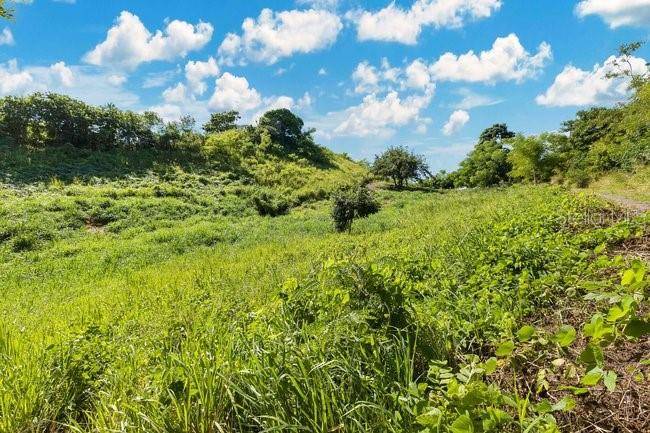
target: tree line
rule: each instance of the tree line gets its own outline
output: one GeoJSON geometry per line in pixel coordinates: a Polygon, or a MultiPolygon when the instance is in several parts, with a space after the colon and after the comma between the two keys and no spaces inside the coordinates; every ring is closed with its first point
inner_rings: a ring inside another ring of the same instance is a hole
{"type": "Polygon", "coordinates": [[[231,130],[240,130],[248,142],[266,146],[265,150],[269,152],[291,154],[313,159],[322,158],[322,150],[313,140],[313,130],[305,128],[303,120],[287,109],[270,110],[261,117],[255,126],[236,124],[241,119],[237,111],[213,113],[200,132],[194,118],[186,116],[177,121],[165,122],[157,113],[148,111],[141,113],[118,109],[115,105],[93,106],[68,96],[51,93],[36,93],[25,97],[8,96],[0,99],[0,137],[19,146],[30,148],[43,148],[67,146],[95,150],[125,149],[129,150],[146,149],[183,149],[188,150],[200,148],[208,142],[209,137],[221,134],[231,130]]]}

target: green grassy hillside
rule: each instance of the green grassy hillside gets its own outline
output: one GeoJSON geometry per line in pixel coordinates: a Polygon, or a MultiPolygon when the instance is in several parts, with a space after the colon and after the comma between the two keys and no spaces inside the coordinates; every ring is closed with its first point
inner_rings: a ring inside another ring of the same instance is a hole
{"type": "Polygon", "coordinates": [[[246,157],[234,151],[229,159],[212,148],[170,151],[142,150],[135,151],[119,150],[100,152],[69,147],[32,150],[0,143],[0,257],[4,263],[15,254],[66,248],[57,241],[87,242],[89,234],[102,234],[114,242],[144,238],[150,238],[155,243],[173,242],[178,251],[217,244],[224,235],[218,229],[233,220],[260,214],[281,214],[292,208],[324,199],[341,186],[357,183],[368,173],[366,169],[345,157],[323,149],[324,155],[321,161],[315,162],[289,155],[279,156],[259,151],[246,157]]]}
{"type": "MultiPolygon", "coordinates": [[[[78,174],[53,180],[40,169],[21,180],[12,175],[2,189],[0,271],[0,432],[54,432],[250,432],[273,431],[353,432],[381,431],[396,432],[533,432],[570,431],[592,415],[573,417],[567,409],[589,407],[592,398],[606,392],[600,379],[588,386],[580,384],[598,367],[604,375],[614,371],[607,356],[595,366],[579,362],[575,347],[596,338],[581,325],[599,310],[621,303],[621,314],[611,315],[597,328],[613,338],[596,342],[607,354],[634,338],[624,332],[642,319],[648,279],[632,257],[615,257],[616,245],[648,238],[648,217],[603,224],[590,216],[615,211],[600,201],[551,187],[517,187],[501,190],[448,192],[378,192],[383,211],[355,224],[351,234],[334,234],[327,201],[315,201],[338,183],[364,176],[366,170],[337,155],[327,167],[258,158],[245,164],[244,175],[161,159],[156,156],[116,154],[93,163],[97,155],[85,155],[61,172],[78,174]],[[290,188],[294,207],[287,216],[261,217],[249,201],[255,187],[283,194],[290,188]],[[586,294],[592,296],[582,315],[564,319],[561,313],[582,302],[586,294]],[[84,171],[101,164],[102,178],[84,171]],[[548,378],[538,386],[541,370],[548,378]]],[[[20,154],[4,146],[3,172],[25,175],[30,164],[49,167],[48,156],[20,154]]],[[[647,373],[640,357],[619,368],[619,382],[647,373]]]]}
{"type": "Polygon", "coordinates": [[[590,185],[589,189],[594,192],[604,194],[614,194],[630,200],[646,203],[650,205],[650,166],[642,166],[631,172],[612,172],[608,173],[597,180],[590,185]]]}

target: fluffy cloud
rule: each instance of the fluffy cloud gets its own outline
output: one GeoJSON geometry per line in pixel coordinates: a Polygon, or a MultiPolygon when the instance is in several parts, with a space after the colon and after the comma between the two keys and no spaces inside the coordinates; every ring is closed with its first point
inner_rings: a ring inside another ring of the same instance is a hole
{"type": "Polygon", "coordinates": [[[470,116],[468,112],[463,110],[457,110],[452,113],[449,118],[446,124],[444,125],[442,130],[444,135],[448,136],[452,135],[457,132],[465,126],[470,120],[470,116]]]}
{"type": "Polygon", "coordinates": [[[66,66],[64,62],[59,62],[54,64],[50,67],[51,71],[57,76],[60,83],[65,87],[73,87],[75,80],[74,74],[70,68],[66,66]]]}
{"type": "Polygon", "coordinates": [[[366,61],[359,63],[352,74],[352,78],[355,84],[355,92],[361,94],[378,92],[397,87],[403,90],[407,88],[425,90],[433,85],[432,79],[428,66],[420,59],[414,61],[403,69],[396,67],[392,67],[386,58],[383,58],[379,68],[371,65],[366,61]]]}
{"type": "Polygon", "coordinates": [[[9,28],[5,28],[1,33],[0,31],[0,45],[14,45],[15,41],[12,33],[9,28]]]}
{"type": "Polygon", "coordinates": [[[68,66],[61,61],[50,66],[33,66],[21,68],[16,60],[11,60],[0,65],[0,96],[11,95],[23,95],[35,92],[52,92],[66,94],[93,104],[100,105],[108,103],[114,103],[125,108],[133,108],[139,101],[138,96],[124,90],[121,86],[125,81],[125,77],[112,75],[99,72],[95,68],[84,66],[68,66]]]}
{"type": "Polygon", "coordinates": [[[182,103],[186,101],[188,97],[187,87],[183,83],[178,83],[176,86],[168,88],[163,92],[163,99],[168,103],[182,103]]]}
{"type": "Polygon", "coordinates": [[[37,91],[48,91],[54,89],[59,89],[72,87],[75,82],[75,78],[74,74],[70,68],[66,66],[64,62],[59,62],[48,67],[36,67],[20,69],[17,60],[14,59],[4,64],[0,64],[0,95],[19,95],[37,91]]]}
{"type": "Polygon", "coordinates": [[[364,137],[371,136],[379,136],[388,137],[395,132],[394,128],[422,120],[420,114],[422,110],[428,107],[433,97],[433,88],[429,88],[423,95],[413,95],[403,98],[395,91],[391,91],[382,98],[375,94],[367,95],[359,105],[347,109],[344,113],[344,119],[333,131],[335,135],[364,137]]]}
{"type": "Polygon", "coordinates": [[[248,60],[270,64],[276,63],[279,59],[290,56],[296,53],[309,53],[329,46],[335,42],[342,27],[341,19],[336,15],[323,9],[297,10],[274,12],[269,9],[263,9],[256,21],[252,18],[247,18],[242,25],[243,34],[239,35],[232,33],[228,34],[219,48],[220,59],[224,64],[244,63],[248,60]]]}
{"type": "Polygon", "coordinates": [[[220,70],[215,59],[211,56],[206,62],[196,61],[191,61],[186,64],[185,69],[185,73],[186,79],[191,90],[194,94],[201,95],[208,89],[204,79],[211,77],[215,77],[220,74],[220,70]]]}
{"type": "Polygon", "coordinates": [[[508,81],[512,80],[520,82],[527,78],[534,77],[546,64],[552,57],[551,46],[545,42],[541,43],[536,54],[532,55],[526,51],[515,34],[510,34],[509,36],[496,39],[491,49],[476,54],[472,51],[459,55],[448,53],[443,54],[431,67],[431,71],[434,77],[439,80],[495,83],[499,81],[508,81]]]}
{"type": "Polygon", "coordinates": [[[216,80],[216,89],[209,102],[209,108],[219,110],[236,110],[242,112],[252,110],[260,106],[262,102],[262,98],[257,90],[250,87],[246,78],[235,76],[226,71],[220,78],[216,80]]]}
{"type": "Polygon", "coordinates": [[[34,79],[31,73],[25,70],[20,70],[18,66],[17,60],[14,59],[4,64],[0,64],[0,96],[3,96],[11,94],[22,94],[27,92],[34,85],[34,79]]]}
{"type": "Polygon", "coordinates": [[[426,88],[431,85],[432,81],[428,66],[422,61],[418,59],[414,61],[407,67],[405,71],[406,77],[405,86],[412,88],[417,88],[421,89],[426,88]]]}
{"type": "Polygon", "coordinates": [[[372,66],[366,61],[359,64],[358,65],[352,75],[352,77],[356,85],[355,92],[360,93],[370,93],[378,90],[378,86],[380,81],[380,77],[376,68],[372,66]]]}
{"type": "Polygon", "coordinates": [[[394,1],[386,7],[376,12],[358,11],[348,13],[347,17],[357,24],[357,34],[359,40],[377,40],[395,42],[406,44],[416,44],[424,26],[433,26],[438,29],[448,27],[455,28],[463,26],[467,20],[474,20],[488,17],[501,6],[501,0],[419,0],[414,2],[410,9],[404,9],[396,5],[394,1]]]}
{"type": "Polygon", "coordinates": [[[583,0],[576,6],[576,12],[581,18],[590,15],[598,15],[612,28],[624,26],[646,26],[650,25],[650,0],[583,0]]]}
{"type": "MultiPolygon", "coordinates": [[[[617,58],[611,55],[602,65],[596,64],[591,71],[586,71],[568,64],[564,69],[555,79],[553,83],[545,93],[537,96],[536,100],[537,104],[545,106],[584,106],[599,103],[605,103],[625,99],[629,93],[629,78],[609,78],[608,74],[615,70],[613,63],[617,58]]],[[[642,74],[647,72],[646,61],[640,58],[632,57],[628,59],[635,74],[642,74]]]]}
{"type": "Polygon", "coordinates": [[[195,25],[183,21],[175,20],[168,23],[164,31],[157,30],[153,35],[144,25],[137,16],[127,11],[123,11],[118,18],[114,26],[108,30],[106,40],[98,45],[84,57],[85,62],[94,65],[128,69],[132,70],[142,63],[160,60],[171,60],[181,57],[185,57],[189,52],[203,48],[212,39],[213,29],[211,24],[201,22],[195,25]]]}

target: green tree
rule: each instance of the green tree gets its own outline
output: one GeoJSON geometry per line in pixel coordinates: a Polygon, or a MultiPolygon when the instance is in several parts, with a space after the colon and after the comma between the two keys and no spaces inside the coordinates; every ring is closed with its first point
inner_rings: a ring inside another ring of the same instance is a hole
{"type": "Polygon", "coordinates": [[[632,57],[638,50],[642,48],[645,42],[641,41],[635,41],[637,42],[626,43],[621,45],[618,50],[618,56],[610,63],[614,70],[607,74],[607,78],[616,78],[625,77],[630,79],[630,88],[636,91],[647,82],[650,76],[650,63],[646,63],[646,70],[642,71],[635,70],[632,63],[632,57]]]}
{"type": "Polygon", "coordinates": [[[455,173],[454,178],[457,186],[480,187],[488,187],[497,185],[506,182],[510,179],[509,174],[512,168],[508,158],[509,149],[504,145],[505,141],[515,136],[515,134],[509,130],[506,124],[495,124],[483,131],[480,135],[478,143],[465,159],[461,162],[459,170],[455,173]]]}
{"type": "Polygon", "coordinates": [[[294,151],[305,145],[313,145],[312,134],[314,130],[304,130],[304,123],[302,119],[287,109],[277,109],[266,112],[259,120],[258,125],[258,130],[269,134],[273,142],[282,145],[285,149],[294,151]]]}
{"type": "Polygon", "coordinates": [[[410,179],[418,179],[425,175],[429,175],[429,169],[422,156],[414,154],[404,147],[391,147],[383,153],[375,158],[372,168],[373,173],[378,176],[391,179],[396,188],[401,189],[407,184],[410,179]]]}
{"type": "Polygon", "coordinates": [[[506,124],[495,124],[490,127],[484,130],[481,134],[479,138],[479,143],[490,142],[495,142],[499,143],[503,141],[514,137],[515,135],[513,132],[509,131],[506,124]]]}
{"type": "Polygon", "coordinates": [[[203,124],[203,129],[206,133],[211,134],[224,132],[228,130],[234,129],[238,128],[236,124],[241,118],[240,113],[234,110],[230,111],[216,113],[212,113],[209,121],[204,125],[203,124]]]}
{"type": "Polygon", "coordinates": [[[523,181],[536,183],[549,180],[553,169],[553,156],[549,149],[548,142],[544,136],[525,136],[520,134],[509,141],[512,150],[508,154],[508,160],[512,166],[510,176],[514,179],[518,179],[523,181]]]}
{"type": "Polygon", "coordinates": [[[351,231],[353,222],[356,218],[365,218],[380,211],[380,206],[369,189],[364,185],[353,188],[341,189],[332,196],[332,209],[331,214],[335,228],[338,232],[351,231]]]}
{"type": "Polygon", "coordinates": [[[6,0],[0,0],[0,18],[11,19],[13,16],[12,11],[6,8],[4,4],[6,0]]]}

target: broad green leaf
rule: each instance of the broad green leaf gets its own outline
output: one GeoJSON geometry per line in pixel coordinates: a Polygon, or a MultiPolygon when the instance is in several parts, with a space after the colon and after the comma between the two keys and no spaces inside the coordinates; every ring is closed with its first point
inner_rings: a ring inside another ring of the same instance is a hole
{"type": "Polygon", "coordinates": [[[517,333],[517,338],[518,338],[520,342],[526,342],[530,340],[531,340],[535,333],[535,329],[534,327],[529,325],[524,325],[517,333]]]}
{"type": "Polygon", "coordinates": [[[428,427],[438,427],[443,415],[440,409],[436,408],[430,408],[426,413],[419,415],[416,419],[417,423],[423,426],[428,427]]]}
{"type": "Polygon", "coordinates": [[[582,352],[579,357],[579,361],[588,368],[592,369],[596,367],[602,367],[604,363],[604,358],[602,348],[594,344],[589,344],[582,352]]]}
{"type": "Polygon", "coordinates": [[[621,285],[626,286],[631,285],[636,279],[636,273],[631,269],[627,269],[623,274],[621,281],[621,285]]]}
{"type": "Polygon", "coordinates": [[[612,323],[617,321],[627,316],[632,310],[635,301],[633,297],[628,295],[623,298],[620,303],[617,304],[610,308],[607,316],[607,320],[612,323]]]}
{"type": "Polygon", "coordinates": [[[451,433],[474,433],[475,429],[472,421],[468,414],[464,414],[457,418],[450,427],[451,433]]]}
{"type": "Polygon", "coordinates": [[[609,371],[604,375],[603,380],[604,384],[608,390],[608,391],[612,392],[615,390],[616,386],[617,374],[613,371],[609,371]]]}
{"type": "Polygon", "coordinates": [[[574,408],[576,404],[575,400],[569,397],[564,397],[559,401],[552,406],[552,411],[561,411],[566,412],[570,411],[574,408]]]}
{"type": "Polygon", "coordinates": [[[571,391],[574,395],[580,395],[588,393],[588,389],[587,388],[571,386],[561,386],[560,389],[563,390],[571,391]]]}
{"type": "Polygon", "coordinates": [[[581,384],[588,386],[595,386],[603,377],[603,370],[597,367],[591,370],[585,374],[581,380],[581,384]]]}
{"type": "Polygon", "coordinates": [[[549,412],[553,411],[551,403],[546,399],[542,399],[535,407],[536,411],[541,414],[549,413],[549,412]]]}
{"type": "Polygon", "coordinates": [[[485,372],[488,376],[489,375],[495,372],[497,368],[497,359],[493,357],[484,362],[484,366],[485,372]]]}
{"type": "Polygon", "coordinates": [[[586,336],[591,337],[594,342],[598,342],[612,335],[615,329],[611,326],[606,324],[602,315],[601,314],[597,314],[592,317],[590,322],[584,325],[583,331],[586,336]]]}
{"type": "Polygon", "coordinates": [[[650,322],[637,318],[633,318],[628,324],[625,329],[625,334],[630,337],[635,338],[640,338],[650,334],[650,322]]]}
{"type": "Polygon", "coordinates": [[[552,340],[558,344],[563,347],[567,347],[571,345],[574,341],[576,337],[576,329],[569,325],[564,325],[553,335],[552,340]]]}
{"type": "Polygon", "coordinates": [[[499,357],[506,357],[510,355],[514,350],[515,346],[513,342],[511,341],[505,341],[498,346],[496,350],[496,356],[499,357]]]}

